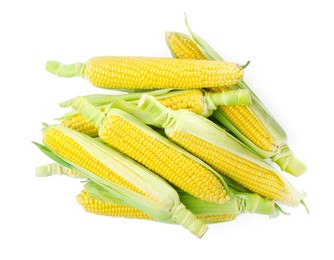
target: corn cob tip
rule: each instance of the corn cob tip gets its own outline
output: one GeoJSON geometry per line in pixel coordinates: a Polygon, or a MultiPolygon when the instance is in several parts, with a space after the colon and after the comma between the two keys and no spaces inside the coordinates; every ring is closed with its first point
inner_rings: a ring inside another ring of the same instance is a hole
{"type": "Polygon", "coordinates": [[[52,175],[51,171],[50,170],[50,166],[49,164],[45,164],[47,165],[40,166],[36,168],[36,171],[35,176],[38,177],[47,177],[52,175]]]}
{"type": "Polygon", "coordinates": [[[176,36],[179,36],[190,37],[186,35],[178,32],[172,31],[166,31],[165,33],[165,37],[168,45],[169,42],[170,44],[170,39],[171,39],[176,36]]]}
{"type": "Polygon", "coordinates": [[[77,76],[84,77],[84,72],[85,64],[83,63],[76,63],[68,65],[66,65],[62,63],[57,61],[50,60],[46,62],[46,67],[45,67],[48,72],[55,75],[59,77],[63,77],[68,78],[75,77],[77,76]]]}
{"type": "Polygon", "coordinates": [[[292,175],[297,177],[301,175],[306,172],[307,168],[305,164],[297,158],[287,145],[281,148],[279,153],[271,159],[282,169],[280,170],[282,170],[291,174],[292,175]]]}
{"type": "Polygon", "coordinates": [[[169,39],[174,33],[175,32],[167,31],[166,30],[165,35],[166,39],[169,39]]]}

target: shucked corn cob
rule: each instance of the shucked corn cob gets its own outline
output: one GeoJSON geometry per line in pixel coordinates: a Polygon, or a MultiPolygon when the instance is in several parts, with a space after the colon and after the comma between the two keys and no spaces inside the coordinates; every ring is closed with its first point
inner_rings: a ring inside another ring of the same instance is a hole
{"type": "MultiPolygon", "coordinates": [[[[287,137],[285,132],[253,92],[252,93],[253,101],[251,105],[247,106],[239,106],[229,107],[222,105],[213,113],[214,117],[236,135],[242,141],[259,155],[263,158],[270,158],[279,165],[281,169],[293,175],[298,176],[306,171],[305,165],[293,154],[287,144],[287,137]]],[[[193,39],[183,34],[172,32],[166,33],[167,44],[169,47],[173,56],[177,58],[186,59],[192,59],[196,57],[204,58],[210,60],[223,60],[204,40],[191,31],[186,20],[186,23],[193,39]]],[[[223,88],[210,89],[213,91],[218,91],[234,89],[250,89],[245,82],[242,80],[235,85],[226,86],[223,88]]]]}
{"type": "MultiPolygon", "coordinates": [[[[185,109],[206,117],[211,115],[214,110],[220,105],[230,105],[243,104],[248,105],[252,101],[248,91],[246,90],[227,91],[218,93],[207,92],[202,90],[174,90],[176,91],[168,90],[163,92],[161,90],[146,92],[154,96],[165,106],[174,110],[185,109]]],[[[79,113],[69,113],[60,118],[61,120],[61,125],[63,125],[93,137],[98,136],[98,130],[95,125],[87,120],[79,113]]],[[[126,100],[136,105],[142,93],[128,93],[130,94],[116,95],[94,95],[86,96],[88,101],[92,100],[95,105],[107,105],[119,99],[126,100]]],[[[62,106],[68,106],[72,104],[74,100],[73,99],[62,103],[62,106]]]]}
{"type": "Polygon", "coordinates": [[[168,184],[162,179],[137,163],[115,150],[92,138],[70,129],[63,126],[56,125],[43,127],[43,141],[47,146],[37,144],[42,151],[51,158],[65,166],[79,173],[102,187],[115,197],[140,210],[155,219],[165,222],[174,221],[182,225],[200,238],[208,228],[180,203],[177,192],[168,184]]]}
{"type": "Polygon", "coordinates": [[[98,87],[113,89],[150,89],[173,88],[185,89],[212,88],[234,84],[241,80],[243,76],[243,69],[240,65],[229,62],[181,59],[161,58],[125,57],[111,57],[96,57],[89,60],[85,63],[78,63],[67,65],[54,61],[47,61],[46,68],[49,72],[61,77],[72,77],[79,76],[88,79],[90,83],[98,87]]]}
{"type": "Polygon", "coordinates": [[[154,119],[159,125],[164,128],[167,136],[179,145],[207,163],[216,170],[222,173],[252,191],[261,195],[266,198],[272,199],[290,206],[297,206],[304,196],[293,188],[291,184],[272,167],[259,157],[254,154],[241,143],[230,135],[224,130],[205,118],[185,110],[173,111],[162,106],[154,97],[144,94],[138,105],[154,119]]]}
{"type": "MultiPolygon", "coordinates": [[[[264,214],[272,216],[276,216],[278,212],[273,201],[265,200],[256,194],[244,193],[234,196],[227,202],[222,205],[211,203],[195,198],[184,192],[180,191],[178,192],[181,201],[185,205],[187,209],[194,213],[200,220],[206,223],[211,223],[229,221],[235,219],[240,213],[245,212],[264,214]]],[[[154,220],[150,216],[137,209],[130,206],[116,198],[99,186],[91,182],[85,184],[85,188],[76,196],[79,203],[87,212],[107,216],[130,218],[154,220]]]]}
{"type": "Polygon", "coordinates": [[[72,107],[79,112],[86,118],[94,123],[99,130],[99,137],[105,142],[131,158],[135,160],[162,177],[172,184],[181,189],[198,198],[212,202],[219,203],[223,203],[229,199],[227,185],[218,173],[192,155],[170,142],[166,139],[139,120],[127,113],[118,109],[111,108],[106,114],[88,102],[83,97],[79,97],[73,102],[72,107]]]}

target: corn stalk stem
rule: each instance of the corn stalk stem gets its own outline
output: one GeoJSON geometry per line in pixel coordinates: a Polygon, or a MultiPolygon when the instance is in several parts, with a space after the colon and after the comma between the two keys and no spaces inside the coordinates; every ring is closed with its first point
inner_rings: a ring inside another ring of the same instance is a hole
{"type": "Polygon", "coordinates": [[[83,63],[77,63],[66,65],[60,62],[51,60],[46,62],[46,70],[52,74],[56,75],[56,76],[68,78],[77,77],[85,77],[84,74],[85,64],[83,63]]]}
{"type": "Polygon", "coordinates": [[[176,205],[172,210],[173,214],[172,216],[172,220],[181,225],[187,229],[193,234],[200,238],[204,235],[208,228],[204,223],[200,221],[197,217],[188,210],[186,209],[184,205],[180,203],[180,204],[176,205]]]}
{"type": "Polygon", "coordinates": [[[139,107],[148,114],[159,127],[166,128],[174,124],[175,120],[171,117],[170,112],[171,110],[165,107],[152,96],[145,94],[144,93],[138,103],[138,107],[139,107]]]}
{"type": "Polygon", "coordinates": [[[80,96],[76,98],[72,104],[72,108],[83,115],[88,121],[94,123],[97,128],[100,128],[103,123],[103,121],[105,118],[105,113],[101,111],[98,107],[96,107],[88,102],[84,97],[80,96]]]}
{"type": "Polygon", "coordinates": [[[216,107],[222,105],[230,105],[228,106],[235,105],[249,105],[251,102],[251,98],[250,91],[241,89],[237,90],[230,90],[216,93],[210,92],[207,94],[212,101],[216,107]]]}

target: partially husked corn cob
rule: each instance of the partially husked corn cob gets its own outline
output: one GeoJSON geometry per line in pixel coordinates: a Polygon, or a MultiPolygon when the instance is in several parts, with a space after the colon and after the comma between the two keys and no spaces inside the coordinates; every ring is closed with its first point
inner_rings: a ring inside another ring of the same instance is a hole
{"type": "MultiPolygon", "coordinates": [[[[85,190],[81,191],[81,193],[76,197],[79,203],[87,212],[106,216],[119,217],[140,219],[153,220],[150,216],[137,209],[125,204],[125,203],[112,197],[111,195],[106,196],[96,192],[101,192],[101,188],[93,184],[89,183],[85,185],[85,190]],[[93,190],[93,194],[89,193],[93,190]]],[[[233,199],[233,200],[228,202],[223,205],[214,204],[208,203],[204,204],[201,209],[201,214],[197,216],[200,220],[206,223],[210,223],[227,221],[235,219],[240,213],[240,206],[237,200],[233,199]],[[203,209],[207,209],[211,206],[216,210],[211,213],[209,209],[206,213],[203,209]]],[[[191,202],[194,201],[193,204],[198,202],[202,205],[203,204],[200,200],[185,194],[186,193],[182,193],[178,196],[183,197],[189,197],[188,200],[189,201],[187,206],[188,210],[192,206],[191,202]]],[[[193,206],[193,208],[198,210],[199,206],[193,206]]]]}
{"type": "Polygon", "coordinates": [[[229,198],[227,185],[218,173],[217,173],[207,165],[156,132],[142,122],[131,115],[119,109],[110,109],[107,114],[103,113],[97,108],[89,103],[82,97],[78,97],[71,106],[76,110],[82,113],[84,117],[95,123],[99,130],[99,137],[105,142],[126,155],[135,160],[149,169],[162,177],[172,184],[197,198],[216,203],[224,203],[229,198]]]}
{"type": "Polygon", "coordinates": [[[271,166],[259,157],[254,154],[241,143],[224,130],[205,118],[185,110],[173,111],[164,107],[152,97],[144,94],[138,105],[146,112],[164,129],[166,134],[170,139],[208,164],[216,170],[229,177],[253,192],[257,193],[266,198],[272,199],[290,206],[297,206],[303,197],[303,195],[293,188],[291,184],[271,166]]]}
{"type": "MultiPolygon", "coordinates": [[[[208,92],[201,90],[172,90],[164,92],[156,91],[145,92],[151,95],[152,94],[158,99],[160,103],[169,108],[174,110],[185,109],[195,113],[206,117],[210,116],[215,109],[222,104],[228,105],[244,104],[246,105],[251,103],[251,97],[248,91],[244,90],[227,91],[216,93],[208,92]]],[[[63,125],[92,137],[98,136],[98,130],[95,125],[87,120],[79,113],[68,113],[60,118],[61,122],[61,125],[63,125]]],[[[91,95],[86,97],[88,101],[93,100],[95,105],[100,106],[105,105],[103,106],[110,105],[112,108],[112,103],[120,99],[127,101],[133,104],[137,104],[142,93],[128,93],[130,94],[116,95],[91,95]]],[[[61,103],[65,106],[72,105],[74,99],[61,103]]]]}
{"type": "MultiPolygon", "coordinates": [[[[213,116],[233,133],[242,141],[259,155],[263,158],[270,158],[279,165],[281,169],[293,175],[298,176],[306,171],[306,166],[292,153],[287,144],[287,138],[286,133],[255,94],[251,91],[253,100],[252,104],[248,106],[239,106],[229,107],[222,105],[214,112],[213,116]]],[[[194,55],[204,57],[209,60],[223,60],[218,53],[213,50],[204,40],[192,32],[187,24],[190,33],[193,39],[183,34],[174,32],[166,34],[167,44],[170,49],[173,56],[182,59],[193,59],[194,55]],[[192,48],[188,48],[187,52],[182,51],[181,45],[185,43],[184,49],[191,43],[188,42],[192,42],[192,48]],[[199,51],[202,55],[198,55],[199,51]]],[[[228,85],[221,88],[210,88],[210,91],[220,91],[228,89],[246,89],[252,91],[242,79],[241,81],[234,85],[228,85]]]]}
{"type": "Polygon", "coordinates": [[[109,193],[131,206],[136,208],[144,212],[154,219],[161,221],[174,221],[180,224],[199,237],[203,236],[208,228],[180,202],[177,192],[166,182],[158,176],[129,158],[112,148],[95,139],[63,126],[57,125],[52,126],[44,126],[43,131],[43,141],[46,146],[35,143],[44,153],[57,162],[75,171],[104,188],[108,194],[109,193]]]}
{"type": "MultiPolygon", "coordinates": [[[[178,192],[181,202],[203,222],[208,223],[223,222],[233,220],[240,214],[244,212],[253,213],[264,214],[272,216],[276,216],[278,213],[275,207],[275,203],[262,198],[258,195],[249,193],[237,193],[227,202],[222,205],[207,202],[196,198],[184,192],[180,191],[178,192]]],[[[84,190],[76,197],[79,203],[87,212],[107,216],[130,218],[153,220],[150,216],[137,209],[130,206],[106,192],[99,186],[91,182],[85,183],[84,190]]]]}
{"type": "Polygon", "coordinates": [[[97,57],[89,59],[86,63],[78,63],[67,65],[54,61],[48,61],[46,67],[49,72],[61,77],[72,77],[79,76],[85,78],[92,84],[98,87],[112,89],[160,89],[164,88],[187,89],[193,89],[221,87],[221,86],[234,84],[241,80],[243,76],[243,67],[235,63],[227,62],[199,60],[163,58],[129,57],[120,57],[106,56],[104,57],[97,57]]]}
{"type": "MultiPolygon", "coordinates": [[[[87,212],[99,215],[117,217],[140,219],[150,220],[154,220],[153,218],[141,211],[137,209],[127,205],[117,205],[119,204],[105,202],[101,200],[90,197],[87,191],[83,190],[80,194],[77,195],[77,199],[79,203],[87,212]]],[[[216,214],[203,215],[199,216],[197,218],[205,223],[224,222],[234,220],[238,216],[239,212],[234,213],[216,214]]]]}

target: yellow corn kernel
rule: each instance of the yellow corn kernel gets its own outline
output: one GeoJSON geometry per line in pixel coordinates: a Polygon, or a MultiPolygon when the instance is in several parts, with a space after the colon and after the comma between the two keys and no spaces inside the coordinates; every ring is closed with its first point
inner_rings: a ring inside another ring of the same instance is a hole
{"type": "Polygon", "coordinates": [[[290,205],[297,205],[300,201],[295,201],[290,192],[285,184],[274,172],[264,168],[252,162],[240,157],[236,154],[227,151],[204,140],[181,130],[175,130],[169,133],[169,137],[178,144],[198,157],[220,172],[252,191],[261,195],[266,198],[272,199],[290,205]]]}
{"type": "Polygon", "coordinates": [[[274,144],[273,139],[263,126],[246,106],[220,106],[218,109],[224,113],[224,114],[229,120],[241,133],[258,147],[264,150],[269,151],[274,151],[278,148],[274,144]]]}
{"type": "Polygon", "coordinates": [[[166,34],[166,39],[169,47],[172,51],[174,57],[180,59],[190,59],[205,60],[206,58],[205,54],[203,53],[192,39],[186,35],[178,33],[168,32],[166,34]]]}
{"type": "Polygon", "coordinates": [[[205,107],[204,100],[204,96],[202,91],[198,90],[192,90],[194,91],[185,92],[178,95],[175,95],[164,98],[158,100],[161,104],[170,109],[175,110],[185,109],[200,115],[204,114],[206,109],[205,107]]]}
{"type": "Polygon", "coordinates": [[[48,61],[46,67],[49,72],[62,77],[71,77],[80,76],[86,78],[94,85],[101,88],[122,89],[161,89],[165,88],[186,89],[191,89],[212,88],[235,84],[242,79],[244,72],[242,66],[229,62],[199,60],[164,58],[121,57],[105,56],[107,57],[96,57],[91,59],[85,64],[81,63],[77,63],[70,65],[65,65],[55,61],[48,61]]]}
{"type": "Polygon", "coordinates": [[[62,120],[60,124],[67,127],[87,135],[93,137],[97,137],[98,135],[98,130],[93,123],[92,123],[88,121],[80,114],[76,114],[62,120]]]}
{"type": "MultiPolygon", "coordinates": [[[[91,197],[86,190],[82,190],[80,194],[77,195],[77,200],[79,204],[83,207],[85,211],[91,213],[104,216],[120,217],[134,219],[138,219],[153,220],[153,218],[141,211],[137,209],[130,206],[124,205],[119,205],[110,203],[91,197]]],[[[210,223],[230,221],[235,219],[239,214],[211,214],[209,215],[200,215],[196,217],[200,220],[206,223],[210,223]]]]}
{"type": "Polygon", "coordinates": [[[44,133],[43,142],[52,149],[56,151],[59,155],[91,172],[97,176],[105,180],[110,181],[121,186],[134,191],[145,196],[149,196],[146,193],[140,190],[135,186],[127,181],[97,159],[99,158],[93,156],[86,150],[77,142],[72,138],[66,135],[60,131],[56,129],[52,128],[48,128],[44,133]]]}
{"type": "Polygon", "coordinates": [[[102,127],[99,131],[100,138],[115,148],[159,175],[169,182],[190,194],[198,198],[208,201],[219,203],[225,202],[228,197],[226,191],[218,178],[209,170],[197,162],[154,138],[136,126],[118,115],[109,113],[102,127]]]}
{"type": "Polygon", "coordinates": [[[87,212],[92,213],[99,215],[118,217],[130,218],[141,219],[146,219],[153,220],[153,218],[141,211],[137,209],[130,206],[118,205],[109,203],[90,197],[87,191],[83,190],[82,190],[80,194],[77,195],[77,199],[79,203],[87,212]]]}

